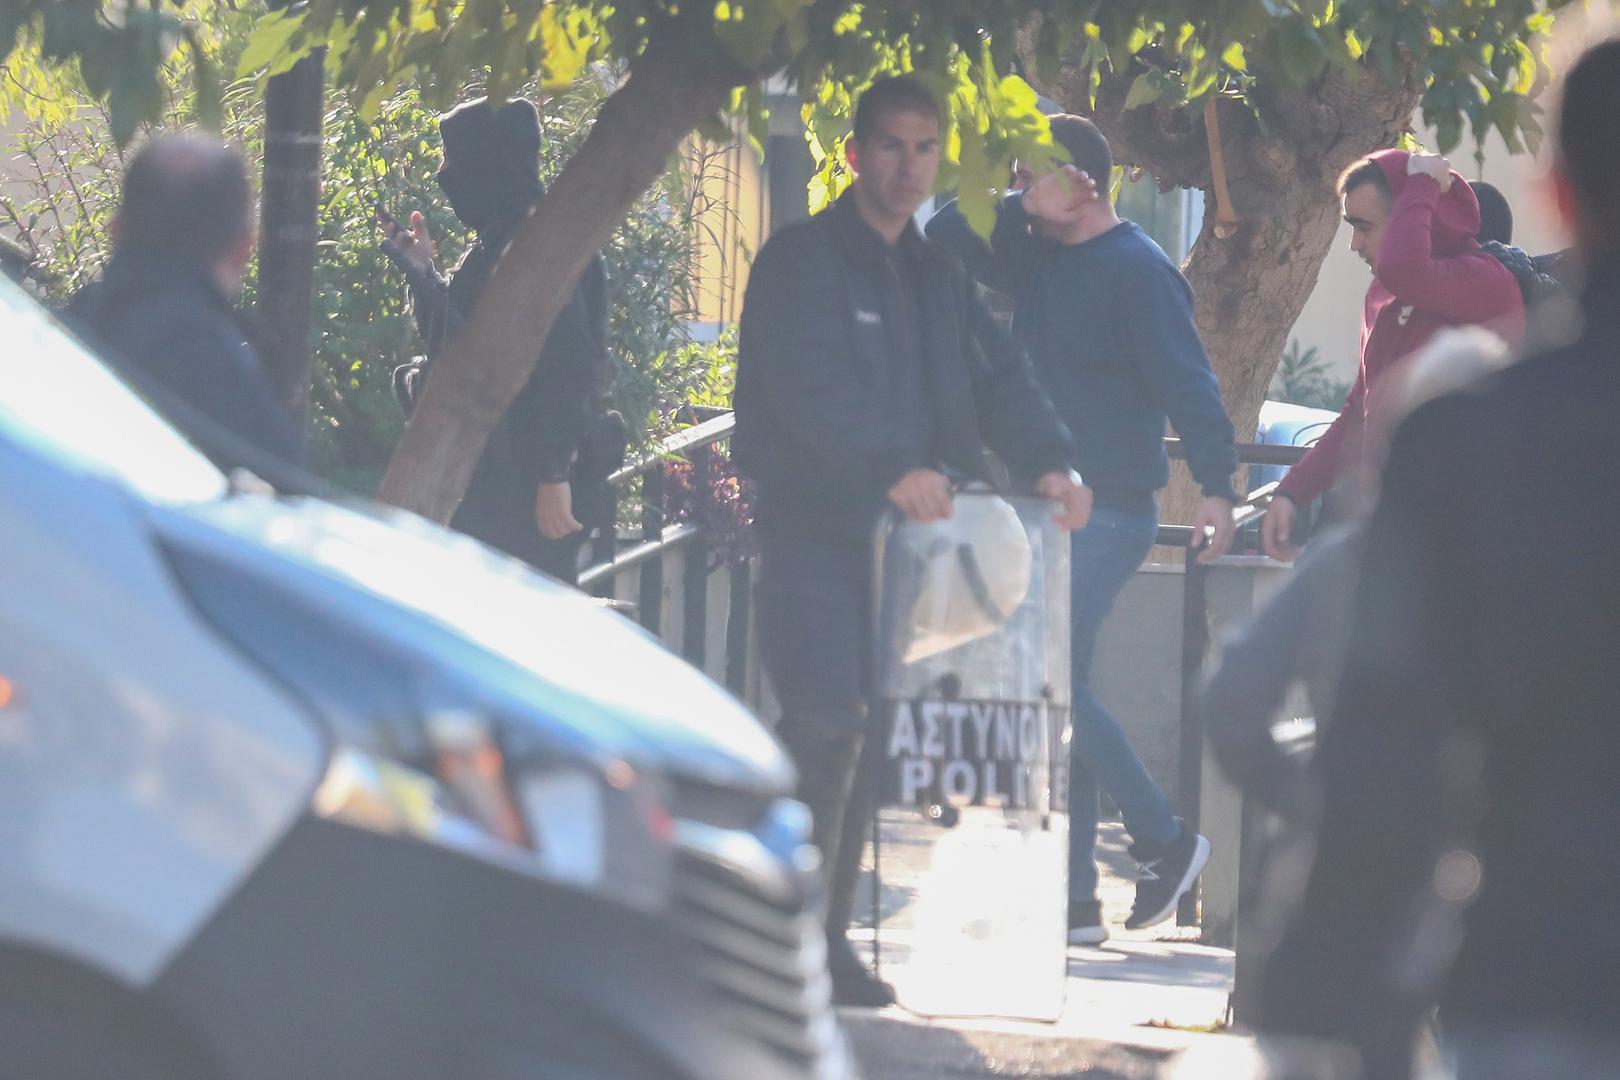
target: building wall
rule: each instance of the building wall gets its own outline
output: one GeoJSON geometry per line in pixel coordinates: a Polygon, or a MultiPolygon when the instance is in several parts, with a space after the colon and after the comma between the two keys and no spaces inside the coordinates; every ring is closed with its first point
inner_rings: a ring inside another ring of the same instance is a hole
{"type": "Polygon", "coordinates": [[[763,170],[755,152],[741,140],[723,145],[695,138],[687,144],[687,160],[696,167],[697,230],[696,261],[696,295],[698,323],[714,328],[735,323],[739,318],[751,260],[764,240],[770,211],[770,199],[763,170]]]}

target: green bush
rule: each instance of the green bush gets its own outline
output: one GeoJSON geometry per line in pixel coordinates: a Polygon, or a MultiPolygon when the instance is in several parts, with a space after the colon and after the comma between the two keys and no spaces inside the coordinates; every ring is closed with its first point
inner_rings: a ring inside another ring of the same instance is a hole
{"type": "Polygon", "coordinates": [[[1316,347],[1302,349],[1301,343],[1295,338],[1284,353],[1269,390],[1269,397],[1282,402],[1337,412],[1341,409],[1351,388],[1351,383],[1334,379],[1331,375],[1327,364],[1316,347]]]}
{"type": "MultiPolygon", "coordinates": [[[[373,214],[380,204],[402,219],[419,209],[427,218],[443,267],[453,266],[470,238],[442,198],[434,178],[440,154],[436,117],[410,88],[388,98],[369,123],[342,94],[329,94],[325,119],[315,287],[310,460],[317,473],[363,494],[374,490],[404,423],[391,388],[391,370],[424,350],[408,314],[404,281],[380,250],[373,214]]],[[[604,389],[610,405],[625,415],[638,446],[678,426],[681,405],[722,404],[729,398],[735,340],[695,344],[686,327],[694,312],[695,219],[710,207],[701,202],[700,163],[678,158],[660,183],[640,200],[603,252],[609,276],[611,369],[604,389]]],[[[108,116],[83,94],[70,120],[34,121],[17,137],[25,195],[0,201],[0,231],[31,252],[47,298],[60,302],[98,274],[108,248],[106,224],[114,211],[125,156],[108,136],[108,116]]],[[[549,180],[581,144],[608,89],[592,74],[568,92],[543,103],[543,173],[549,180]]],[[[225,134],[255,162],[263,155],[263,108],[258,86],[242,81],[224,95],[225,134]]],[[[209,21],[210,45],[222,70],[232,70],[250,21],[228,12],[209,21]]],[[[163,129],[186,128],[196,121],[176,79],[163,129]]],[[[251,313],[256,285],[250,273],[242,303],[251,313]]]]}

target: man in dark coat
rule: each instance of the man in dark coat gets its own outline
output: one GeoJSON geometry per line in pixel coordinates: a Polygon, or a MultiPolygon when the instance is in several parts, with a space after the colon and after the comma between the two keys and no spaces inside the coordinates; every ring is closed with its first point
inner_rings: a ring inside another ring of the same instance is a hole
{"type": "Polygon", "coordinates": [[[115,250],[100,280],[80,291],[67,308],[67,320],[113,363],[129,370],[136,383],[156,391],[153,403],[184,431],[200,415],[280,462],[299,465],[303,458],[303,434],[265,375],[246,328],[232,306],[254,249],[253,197],[242,156],[222,143],[174,134],[150,142],[132,160],[124,177],[121,206],[110,227],[115,250]]]}
{"type": "MultiPolygon", "coordinates": [[[[535,371],[492,435],[451,525],[564,580],[575,581],[585,528],[609,523],[613,500],[604,480],[623,458],[623,427],[616,414],[598,418],[598,384],[607,360],[606,272],[599,256],[591,261],[548,335],[535,371]]],[[[408,231],[379,209],[385,249],[408,277],[418,329],[434,357],[471,315],[491,272],[521,223],[545,193],[538,175],[541,135],[538,112],[530,101],[515,100],[497,109],[483,98],[458,107],[440,119],[443,156],[438,182],[460,220],[478,235],[450,275],[438,272],[423,215],[413,211],[408,231]]],[[[419,391],[425,368],[413,367],[398,374],[407,402],[419,391]]]]}
{"type": "Polygon", "coordinates": [[[1064,503],[1064,527],[1080,528],[1089,512],[1090,494],[1072,471],[1075,447],[1022,352],[975,296],[973,281],[954,257],[925,241],[912,218],[932,190],[940,161],[940,109],[935,97],[918,82],[905,77],[881,80],[862,96],[847,150],[855,184],[833,207],[775,234],[761,251],[751,273],[741,322],[734,447],[740,464],[757,485],[756,515],[763,554],[758,599],[762,655],[784,713],[778,730],[800,771],[801,796],[815,814],[814,839],[834,877],[829,924],[829,965],[837,1001],[881,1006],[894,998],[860,963],[845,936],[861,839],[874,792],[854,783],[856,761],[868,726],[872,537],[881,515],[893,506],[917,521],[938,521],[952,514],[951,470],[963,477],[984,477],[986,446],[1048,497],[1064,503]]]}
{"type": "Polygon", "coordinates": [[[1613,1012],[1620,995],[1620,931],[1606,915],[1620,909],[1620,853],[1611,838],[1620,810],[1620,678],[1620,563],[1614,556],[1620,509],[1614,490],[1614,418],[1620,411],[1620,208],[1613,182],[1620,169],[1620,40],[1594,47],[1569,71],[1562,98],[1555,186],[1587,270],[1578,320],[1564,345],[1528,357],[1468,392],[1436,401],[1415,413],[1395,436],[1365,543],[1361,581],[1335,719],[1317,755],[1325,792],[1318,851],[1302,909],[1265,974],[1261,1019],[1266,1033],[1325,1037],[1354,1045],[1370,1078],[1407,1076],[1414,1028],[1435,1001],[1462,1078],[1613,1076],[1620,1053],[1613,1012]],[[1530,515],[1518,522],[1503,515],[1517,498],[1530,515]]]}

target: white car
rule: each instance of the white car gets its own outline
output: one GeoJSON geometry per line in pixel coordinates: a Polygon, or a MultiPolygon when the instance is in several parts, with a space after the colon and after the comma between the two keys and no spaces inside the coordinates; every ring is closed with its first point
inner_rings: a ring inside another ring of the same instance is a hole
{"type": "Polygon", "coordinates": [[[794,775],[778,744],[739,703],[622,618],[467,539],[403,514],[276,492],[250,477],[229,477],[10,283],[0,281],[0,566],[0,1073],[18,1077],[306,1078],[417,1077],[796,1080],[847,1075],[845,1046],[830,1004],[805,810],[790,798],[794,775]]]}

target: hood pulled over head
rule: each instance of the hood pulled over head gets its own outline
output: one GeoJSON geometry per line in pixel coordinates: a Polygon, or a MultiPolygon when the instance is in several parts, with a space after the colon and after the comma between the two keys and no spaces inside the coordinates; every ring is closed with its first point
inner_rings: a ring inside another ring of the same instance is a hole
{"type": "MultiPolygon", "coordinates": [[[[1475,248],[1481,224],[1481,214],[1477,197],[1464,177],[1452,169],[1452,183],[1436,205],[1433,221],[1432,241],[1434,253],[1441,256],[1458,254],[1475,248]]],[[[1398,199],[1410,178],[1407,169],[1411,154],[1406,150],[1390,149],[1371,154],[1369,159],[1381,168],[1394,198],[1398,199]]]]}
{"type": "Polygon", "coordinates": [[[462,223],[482,234],[507,230],[537,203],[544,191],[539,179],[541,129],[538,111],[532,103],[518,98],[496,109],[486,98],[466,103],[439,118],[444,161],[438,173],[438,182],[462,223]]]}

